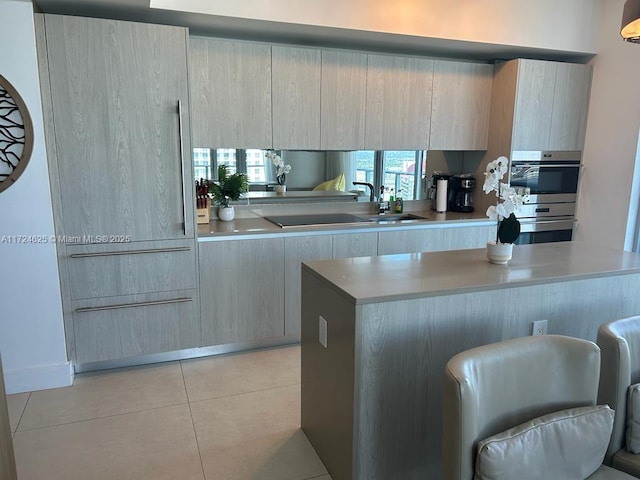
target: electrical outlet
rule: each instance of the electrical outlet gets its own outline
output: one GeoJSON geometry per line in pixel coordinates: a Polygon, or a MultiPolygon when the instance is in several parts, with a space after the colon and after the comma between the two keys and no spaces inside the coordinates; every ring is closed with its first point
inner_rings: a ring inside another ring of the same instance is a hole
{"type": "Polygon", "coordinates": [[[321,316],[319,316],[319,343],[325,348],[327,348],[327,321],[321,316]]]}
{"type": "Polygon", "coordinates": [[[540,321],[536,321],[532,322],[532,329],[531,336],[546,335],[547,333],[547,320],[538,320],[540,321]]]}

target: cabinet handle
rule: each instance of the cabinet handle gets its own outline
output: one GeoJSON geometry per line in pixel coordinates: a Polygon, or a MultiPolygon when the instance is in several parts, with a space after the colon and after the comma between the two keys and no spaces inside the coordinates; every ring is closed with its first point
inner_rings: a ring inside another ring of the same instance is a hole
{"type": "Polygon", "coordinates": [[[183,225],[183,233],[186,237],[186,227],[187,217],[186,198],[184,176],[184,149],[183,134],[182,111],[182,104],[181,100],[177,100],[178,114],[178,120],[179,142],[180,169],[181,189],[182,195],[183,225]]]}
{"type": "Polygon", "coordinates": [[[192,249],[189,247],[172,247],[170,248],[148,249],[121,251],[96,252],[92,253],[83,253],[71,254],[69,258],[78,258],[99,257],[104,256],[127,255],[141,254],[154,253],[165,253],[176,252],[189,251],[192,249]]]}
{"type": "Polygon", "coordinates": [[[139,307],[159,305],[181,303],[190,302],[194,300],[190,297],[183,297],[185,298],[180,298],[168,300],[162,300],[143,302],[138,302],[126,304],[117,304],[104,306],[92,307],[84,307],[76,309],[76,313],[85,313],[108,310],[139,307]]]}

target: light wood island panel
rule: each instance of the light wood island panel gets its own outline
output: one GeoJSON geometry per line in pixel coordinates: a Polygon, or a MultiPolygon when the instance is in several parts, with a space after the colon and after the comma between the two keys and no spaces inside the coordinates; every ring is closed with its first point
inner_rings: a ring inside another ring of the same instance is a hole
{"type": "Polygon", "coordinates": [[[601,249],[574,242],[518,246],[509,265],[492,265],[485,260],[485,249],[375,257],[304,263],[302,276],[302,427],[334,480],[416,479],[441,478],[442,382],[445,363],[456,353],[477,346],[530,334],[532,321],[548,319],[548,332],[595,340],[598,326],[606,321],[640,313],[640,299],[636,293],[640,285],[640,255],[601,249]],[[318,342],[319,316],[327,320],[327,349],[318,342]]]}

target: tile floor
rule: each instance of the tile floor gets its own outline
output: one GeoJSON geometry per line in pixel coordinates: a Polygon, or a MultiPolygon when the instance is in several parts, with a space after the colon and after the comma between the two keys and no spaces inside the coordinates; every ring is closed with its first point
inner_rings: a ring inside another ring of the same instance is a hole
{"type": "Polygon", "coordinates": [[[96,372],[77,375],[72,387],[33,392],[7,396],[19,480],[147,480],[332,480],[300,428],[300,346],[291,346],[244,353],[96,372]]]}

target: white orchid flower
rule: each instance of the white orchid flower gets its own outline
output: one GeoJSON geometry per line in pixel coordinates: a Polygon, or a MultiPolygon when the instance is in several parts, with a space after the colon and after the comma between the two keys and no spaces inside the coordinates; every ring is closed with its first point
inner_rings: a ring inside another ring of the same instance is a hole
{"type": "Polygon", "coordinates": [[[485,172],[485,181],[483,187],[484,192],[488,194],[493,191],[498,191],[499,177],[495,176],[495,171],[490,172],[485,172]]]}
{"type": "Polygon", "coordinates": [[[271,162],[276,168],[276,178],[279,184],[284,184],[285,179],[285,175],[291,171],[291,165],[285,164],[280,155],[276,154],[274,151],[267,151],[264,156],[272,161],[271,162]]]}
{"type": "Polygon", "coordinates": [[[500,156],[495,160],[496,164],[497,164],[495,168],[498,172],[501,178],[507,172],[509,160],[504,156],[500,156]]]}
{"type": "Polygon", "coordinates": [[[496,211],[499,217],[500,218],[504,218],[509,217],[509,215],[513,212],[509,211],[511,207],[507,205],[505,201],[496,205],[496,211]]]}

